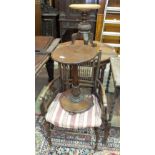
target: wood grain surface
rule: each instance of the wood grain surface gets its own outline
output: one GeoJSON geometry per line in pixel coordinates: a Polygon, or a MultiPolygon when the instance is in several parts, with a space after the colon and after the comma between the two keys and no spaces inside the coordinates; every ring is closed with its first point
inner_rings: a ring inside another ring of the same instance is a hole
{"type": "MultiPolygon", "coordinates": [[[[117,56],[117,52],[116,54],[115,48],[112,47],[98,41],[94,41],[95,44],[96,42],[97,46],[95,48],[93,47],[96,51],[97,52],[101,51],[102,55],[101,56],[101,61],[104,62],[102,61],[110,60],[110,57],[115,57],[117,56]]],[[[55,51],[59,49],[59,50],[65,48],[63,47],[69,46],[71,45],[71,41],[67,41],[69,42],[66,42],[59,44],[54,52],[55,54],[55,51]]],[[[83,45],[83,41],[81,40],[76,40],[74,44],[77,46],[79,46],[83,45]]],[[[90,44],[87,46],[91,46],[90,44]]]]}
{"type": "Polygon", "coordinates": [[[40,52],[44,50],[48,50],[47,49],[54,39],[53,37],[45,36],[36,36],[35,39],[35,50],[36,52],[40,52]]]}
{"type": "Polygon", "coordinates": [[[88,45],[79,45],[81,46],[74,44],[68,44],[70,45],[63,46],[59,46],[52,54],[52,59],[58,62],[66,64],[77,64],[85,62],[90,60],[96,56],[97,52],[97,51],[96,47],[92,47],[88,45]]]}
{"type": "Polygon", "coordinates": [[[80,102],[76,103],[71,101],[71,95],[72,97],[71,89],[68,89],[70,90],[65,90],[67,91],[63,92],[60,98],[60,103],[62,107],[63,108],[67,111],[73,113],[79,113],[83,112],[87,110],[93,106],[93,99],[89,97],[85,96],[84,95],[84,99],[80,102]]]}

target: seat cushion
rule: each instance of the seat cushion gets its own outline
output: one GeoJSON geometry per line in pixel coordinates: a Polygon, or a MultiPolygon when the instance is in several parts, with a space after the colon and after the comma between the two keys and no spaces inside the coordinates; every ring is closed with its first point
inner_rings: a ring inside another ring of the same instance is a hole
{"type": "Polygon", "coordinates": [[[93,101],[94,105],[88,110],[82,113],[80,113],[72,114],[66,111],[61,107],[59,97],[60,99],[61,93],[59,93],[55,98],[52,103],[51,103],[49,107],[45,118],[47,119],[45,120],[51,123],[56,126],[66,128],[70,128],[77,129],[91,127],[98,127],[100,126],[102,122],[101,117],[101,109],[99,105],[98,101],[95,95],[92,95],[93,99],[93,101]]]}

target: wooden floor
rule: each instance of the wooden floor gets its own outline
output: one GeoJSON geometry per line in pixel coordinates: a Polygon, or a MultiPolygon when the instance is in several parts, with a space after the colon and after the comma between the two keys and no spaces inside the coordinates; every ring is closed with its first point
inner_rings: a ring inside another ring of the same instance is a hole
{"type": "MultiPolygon", "coordinates": [[[[48,77],[45,66],[41,71],[39,75],[35,80],[35,98],[36,98],[43,87],[43,86],[48,84],[48,77]]],[[[115,105],[114,110],[114,114],[112,120],[112,126],[114,126],[119,127],[120,125],[120,106],[119,101],[120,103],[119,99],[115,105]]],[[[113,93],[108,93],[107,95],[108,103],[111,104],[114,98],[114,97],[113,93]]],[[[55,71],[55,76],[57,73],[57,71],[55,71]]]]}

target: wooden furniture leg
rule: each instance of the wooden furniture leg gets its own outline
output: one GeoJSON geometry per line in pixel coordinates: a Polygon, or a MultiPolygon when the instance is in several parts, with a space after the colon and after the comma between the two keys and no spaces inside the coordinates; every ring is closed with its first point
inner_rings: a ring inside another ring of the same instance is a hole
{"type": "Polygon", "coordinates": [[[109,122],[107,121],[105,122],[104,133],[104,142],[102,143],[106,143],[109,135],[110,127],[111,126],[109,122]]]}
{"type": "Polygon", "coordinates": [[[80,95],[80,90],[78,80],[78,66],[76,65],[72,65],[72,73],[73,81],[72,90],[73,98],[72,96],[72,101],[77,102],[79,102],[81,100],[80,95]]]}
{"type": "Polygon", "coordinates": [[[111,65],[110,65],[108,78],[107,80],[106,89],[106,93],[110,92],[109,91],[109,86],[111,75],[112,70],[111,69],[111,65]]]}
{"type": "Polygon", "coordinates": [[[54,76],[53,77],[54,73],[54,62],[50,57],[46,64],[46,67],[48,75],[48,80],[49,82],[52,81],[54,76]]]}
{"type": "Polygon", "coordinates": [[[97,130],[97,127],[94,128],[96,139],[96,141],[94,150],[97,151],[99,149],[97,149],[99,137],[99,134],[97,130]]]}
{"type": "Polygon", "coordinates": [[[49,122],[45,121],[44,126],[44,128],[47,134],[47,139],[50,146],[52,145],[51,138],[51,124],[49,122]]]}

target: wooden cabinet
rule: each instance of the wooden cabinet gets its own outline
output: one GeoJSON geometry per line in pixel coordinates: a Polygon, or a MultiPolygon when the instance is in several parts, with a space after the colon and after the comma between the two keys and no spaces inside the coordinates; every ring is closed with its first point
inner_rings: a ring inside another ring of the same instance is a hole
{"type": "Polygon", "coordinates": [[[55,2],[52,0],[42,0],[41,7],[41,13],[42,29],[42,35],[48,36],[52,36],[56,38],[59,36],[59,31],[58,20],[58,16],[59,14],[58,9],[54,8],[55,6],[55,2]]]}
{"type": "Polygon", "coordinates": [[[42,35],[48,36],[52,36],[56,38],[59,36],[59,32],[58,21],[57,23],[58,19],[58,12],[56,11],[54,12],[44,13],[43,11],[42,16],[42,35]]]}
{"type": "Polygon", "coordinates": [[[40,0],[35,0],[35,35],[41,35],[41,5],[40,0]]]}

